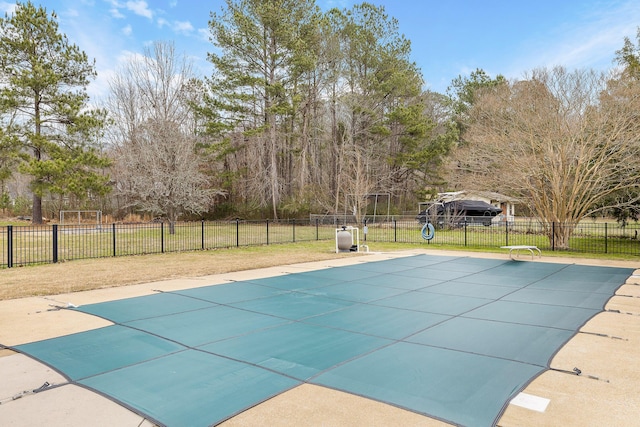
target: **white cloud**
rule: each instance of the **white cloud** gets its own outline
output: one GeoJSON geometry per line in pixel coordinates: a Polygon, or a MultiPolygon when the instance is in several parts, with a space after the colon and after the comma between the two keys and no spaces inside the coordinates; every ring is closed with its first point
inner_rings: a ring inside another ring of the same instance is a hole
{"type": "Polygon", "coordinates": [[[142,63],[145,59],[144,54],[127,50],[122,50],[119,54],[116,59],[118,66],[115,68],[120,68],[125,65],[131,63],[138,62],[142,63]]]}
{"type": "Polygon", "coordinates": [[[121,13],[119,9],[114,7],[113,9],[112,7],[109,11],[111,14],[111,16],[117,19],[122,19],[126,17],[121,13]]]}
{"type": "MultiPolygon", "coordinates": [[[[86,90],[93,101],[107,94],[108,88],[105,79],[109,68],[114,62],[112,53],[125,39],[119,34],[119,27],[111,27],[112,19],[106,19],[101,15],[96,16],[92,14],[97,8],[89,2],[75,0],[72,8],[64,9],[58,12],[60,32],[66,35],[71,43],[76,45],[87,54],[90,64],[95,60],[96,70],[98,74],[96,80],[91,81],[86,90]],[[108,44],[103,42],[109,40],[108,44]]],[[[101,10],[106,11],[113,3],[109,3],[101,10]]]]}
{"type": "Polygon", "coordinates": [[[126,36],[130,36],[132,33],[133,32],[132,27],[131,25],[127,25],[121,29],[122,34],[123,34],[126,36]]]}
{"type": "Polygon", "coordinates": [[[72,18],[76,18],[80,15],[77,9],[67,9],[64,13],[65,16],[68,17],[72,18]]]}
{"type": "Polygon", "coordinates": [[[118,19],[122,19],[126,18],[125,14],[121,12],[123,8],[139,16],[145,17],[152,21],[154,13],[149,7],[148,3],[144,0],[130,0],[123,3],[117,0],[105,0],[111,7],[109,10],[111,16],[118,19]]]}
{"type": "Polygon", "coordinates": [[[613,60],[616,51],[623,46],[625,36],[634,39],[640,16],[640,11],[635,0],[626,0],[622,2],[613,2],[607,5],[599,4],[600,9],[594,9],[585,13],[574,23],[557,28],[550,34],[548,40],[540,41],[530,49],[522,49],[531,52],[528,56],[519,58],[513,66],[509,77],[522,77],[515,74],[515,68],[521,71],[541,67],[551,67],[560,65],[569,69],[582,68],[593,68],[603,70],[614,67],[613,60]]]}
{"type": "Polygon", "coordinates": [[[108,66],[99,70],[97,79],[90,84],[88,88],[88,95],[89,93],[93,105],[101,105],[107,98],[111,91],[110,85],[117,74],[125,65],[133,61],[139,61],[142,56],[143,55],[126,50],[122,50],[110,57],[110,61],[108,66]]]}
{"type": "Polygon", "coordinates": [[[17,6],[17,4],[15,3],[10,3],[2,1],[1,3],[0,1],[0,11],[4,13],[6,13],[10,15],[14,13],[17,6]]]}
{"type": "Polygon", "coordinates": [[[172,28],[177,33],[185,34],[189,34],[193,32],[194,28],[192,24],[188,21],[175,21],[172,28]]]}
{"type": "Polygon", "coordinates": [[[169,21],[165,20],[167,19],[162,18],[158,18],[157,20],[157,24],[159,28],[164,28],[162,27],[169,26],[169,21]]]}
{"type": "Polygon", "coordinates": [[[209,42],[210,40],[211,34],[209,28],[199,28],[197,31],[197,33],[199,37],[201,40],[209,42]]]}
{"type": "Polygon", "coordinates": [[[153,19],[153,12],[149,8],[147,2],[143,0],[138,0],[134,1],[126,1],[126,8],[131,11],[138,15],[151,19],[153,19]]]}

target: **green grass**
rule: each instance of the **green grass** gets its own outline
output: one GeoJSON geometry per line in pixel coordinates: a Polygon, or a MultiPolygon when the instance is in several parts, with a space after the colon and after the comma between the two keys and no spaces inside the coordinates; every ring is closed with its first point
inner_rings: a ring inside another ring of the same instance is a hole
{"type": "MultiPolygon", "coordinates": [[[[58,261],[79,259],[198,250],[203,249],[260,246],[296,242],[325,241],[330,247],[334,247],[336,226],[327,225],[322,226],[269,222],[218,222],[176,224],[175,234],[170,234],[168,225],[160,223],[76,227],[57,226],[57,253],[54,249],[54,235],[52,226],[13,226],[13,265],[38,264],[52,262],[56,253],[58,261]]],[[[500,226],[475,226],[447,229],[437,229],[433,240],[425,241],[421,236],[421,226],[414,221],[391,223],[369,224],[367,236],[360,228],[360,243],[378,247],[393,244],[439,249],[460,249],[476,251],[501,252],[500,246],[513,245],[535,245],[547,253],[551,253],[551,245],[547,237],[531,226],[521,227],[508,230],[500,226]]],[[[556,251],[564,256],[571,254],[602,258],[632,259],[640,254],[640,242],[633,237],[633,230],[608,225],[606,229],[600,224],[577,228],[569,243],[571,251],[556,251]]],[[[5,226],[0,231],[0,263],[7,265],[8,238],[5,226]]]]}

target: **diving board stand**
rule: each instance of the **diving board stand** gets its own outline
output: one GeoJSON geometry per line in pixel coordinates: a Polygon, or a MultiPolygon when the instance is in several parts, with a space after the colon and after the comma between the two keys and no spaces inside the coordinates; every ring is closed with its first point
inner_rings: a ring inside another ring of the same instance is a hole
{"type": "Polygon", "coordinates": [[[537,246],[529,245],[513,245],[509,246],[501,246],[502,249],[509,249],[509,255],[511,259],[515,259],[519,257],[521,251],[528,251],[533,259],[536,256],[541,257],[541,250],[537,246]]]}

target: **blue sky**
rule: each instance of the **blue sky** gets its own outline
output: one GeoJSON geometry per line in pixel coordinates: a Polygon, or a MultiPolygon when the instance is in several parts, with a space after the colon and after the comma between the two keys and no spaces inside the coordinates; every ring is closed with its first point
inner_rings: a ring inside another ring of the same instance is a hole
{"type": "MultiPolygon", "coordinates": [[[[604,70],[612,68],[615,51],[622,47],[625,35],[635,41],[637,28],[640,24],[640,2],[636,0],[540,0],[534,1],[504,0],[368,0],[373,4],[384,7],[388,15],[398,20],[400,32],[412,42],[412,60],[417,63],[426,81],[425,88],[444,93],[451,81],[459,75],[467,75],[478,67],[493,76],[501,74],[509,78],[521,78],[525,72],[540,67],[562,65],[570,69],[589,67],[604,70]]],[[[31,0],[35,4],[57,13],[61,31],[97,62],[98,79],[89,86],[89,94],[95,99],[107,94],[109,78],[130,55],[142,52],[145,45],[158,40],[175,42],[177,52],[192,57],[197,72],[202,75],[211,75],[212,69],[205,57],[214,48],[208,40],[207,25],[211,11],[219,12],[226,3],[222,0],[31,0]]],[[[315,0],[322,10],[333,7],[348,8],[360,1],[346,0],[315,0]]],[[[0,12],[12,11],[16,2],[0,0],[0,12]]]]}

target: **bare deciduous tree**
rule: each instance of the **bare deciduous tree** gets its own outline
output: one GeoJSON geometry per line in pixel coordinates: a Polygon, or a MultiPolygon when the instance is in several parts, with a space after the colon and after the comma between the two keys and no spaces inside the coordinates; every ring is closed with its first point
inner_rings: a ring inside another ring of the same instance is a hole
{"type": "Polygon", "coordinates": [[[345,199],[345,209],[349,209],[350,213],[352,213],[357,223],[361,223],[365,216],[369,197],[378,190],[381,182],[390,180],[391,176],[390,172],[385,175],[379,171],[375,173],[372,170],[372,166],[366,153],[362,148],[352,146],[343,148],[340,160],[342,168],[345,172],[342,177],[345,189],[344,193],[345,199]]]}
{"type": "Polygon", "coordinates": [[[189,107],[189,83],[193,77],[190,64],[186,60],[178,61],[172,44],[154,43],[153,52],[146,50],[143,58],[134,58],[111,82],[112,93],[109,108],[116,125],[113,134],[115,141],[115,159],[114,174],[118,194],[124,197],[128,205],[168,219],[171,233],[179,216],[185,212],[196,213],[206,211],[213,195],[221,193],[208,187],[208,181],[202,167],[203,160],[196,152],[197,140],[193,115],[189,107]]]}
{"type": "Polygon", "coordinates": [[[549,237],[558,248],[566,248],[575,224],[596,210],[611,207],[605,204],[611,195],[637,186],[640,169],[640,121],[637,116],[640,109],[640,86],[621,79],[608,79],[604,74],[589,70],[568,71],[561,67],[533,71],[526,80],[506,83],[484,90],[470,112],[472,121],[465,136],[468,144],[457,152],[454,171],[459,182],[464,182],[469,188],[481,186],[507,192],[521,197],[547,228],[549,237]]]}
{"type": "Polygon", "coordinates": [[[125,145],[119,148],[117,157],[118,169],[118,192],[134,202],[136,206],[143,211],[168,218],[170,226],[170,233],[174,234],[174,225],[181,214],[186,211],[195,213],[207,211],[213,191],[207,188],[208,179],[200,170],[201,160],[195,150],[195,137],[181,131],[174,122],[151,120],[137,127],[135,143],[125,145]]]}

